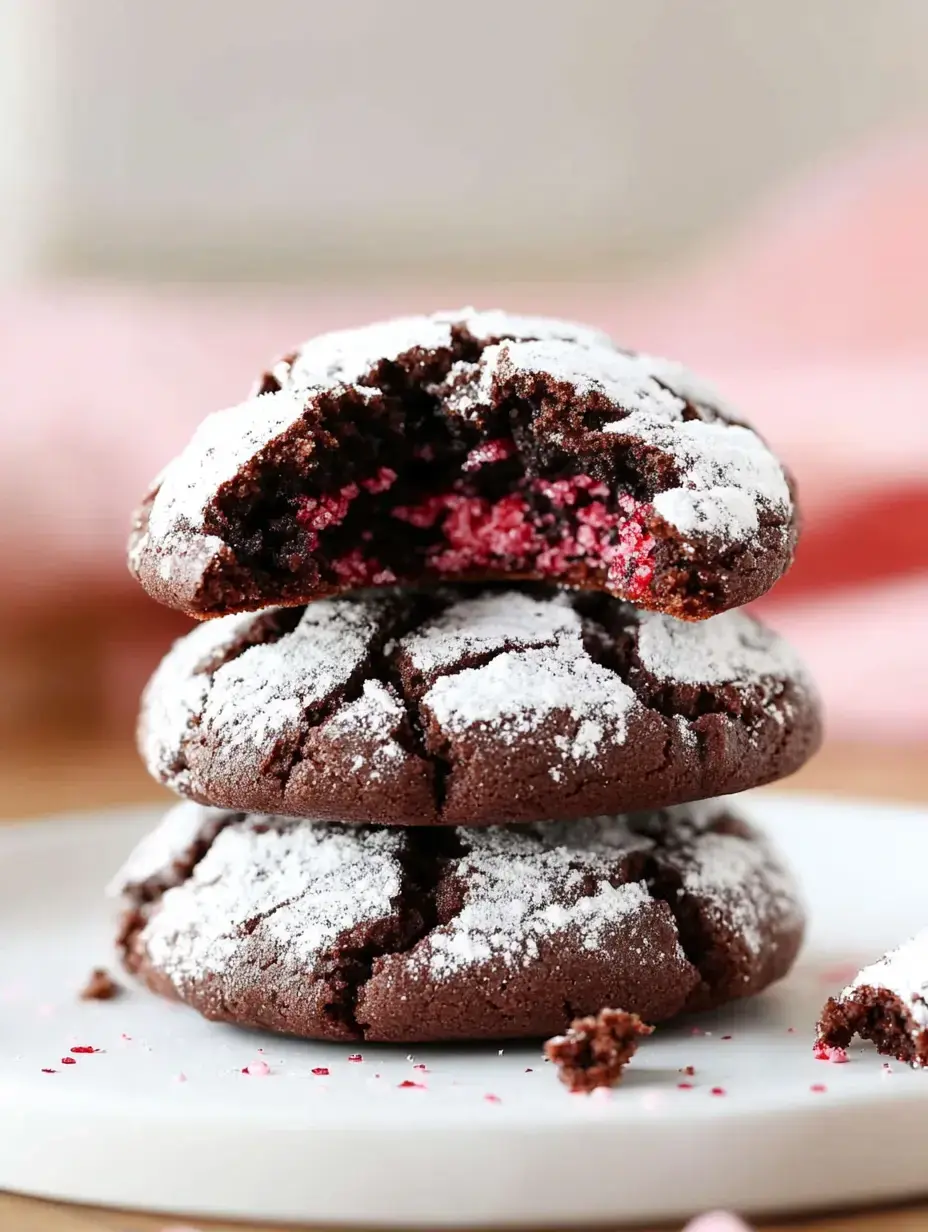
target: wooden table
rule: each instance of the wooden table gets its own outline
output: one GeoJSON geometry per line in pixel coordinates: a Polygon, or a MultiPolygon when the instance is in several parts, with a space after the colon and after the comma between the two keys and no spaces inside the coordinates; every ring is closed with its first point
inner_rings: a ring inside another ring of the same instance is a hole
{"type": "MultiPolygon", "coordinates": [[[[51,812],[168,798],[142,773],[127,737],[81,743],[46,736],[43,741],[0,751],[0,819],[43,815],[51,812]]],[[[809,790],[928,802],[928,747],[903,749],[831,745],[787,784],[789,790],[809,790]]],[[[171,1218],[97,1210],[0,1194],[0,1232],[142,1232],[171,1226],[171,1218]]],[[[928,1232],[928,1203],[902,1208],[820,1218],[764,1227],[799,1232],[928,1232]]],[[[272,1232],[271,1227],[194,1220],[191,1227],[238,1232],[272,1232]]]]}

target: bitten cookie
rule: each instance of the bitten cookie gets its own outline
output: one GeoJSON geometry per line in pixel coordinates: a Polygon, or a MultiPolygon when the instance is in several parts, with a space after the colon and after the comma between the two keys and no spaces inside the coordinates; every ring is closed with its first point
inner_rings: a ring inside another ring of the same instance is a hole
{"type": "Polygon", "coordinates": [[[818,701],[802,666],[783,640],[746,615],[731,612],[698,624],[640,611],[607,596],[510,589],[479,591],[457,589],[425,594],[376,592],[207,622],[176,643],[154,675],[143,697],[139,746],[151,774],[182,795],[223,807],[340,821],[417,825],[440,823],[473,825],[572,817],[665,805],[740,790],[789,774],[816,749],[820,734],[818,701]]]}
{"type": "Polygon", "coordinates": [[[531,579],[608,592],[644,607],[695,620],[743,604],[767,591],[791,562],[798,528],[790,478],[762,440],[705,385],[675,362],[618,350],[605,335],[572,323],[467,310],[398,320],[315,338],[273,367],[248,402],[205,418],[183,453],[165,468],[137,514],[130,545],[130,567],[154,599],[198,617],[300,603],[362,587],[468,581],[531,579]]]}
{"type": "Polygon", "coordinates": [[[861,971],[837,997],[830,998],[824,1007],[818,1028],[817,1047],[823,1049],[846,1048],[855,1034],[873,1041],[878,1051],[919,1068],[928,1067],[928,928],[861,971]]]}
{"type": "Polygon", "coordinates": [[[803,915],[792,879],[768,844],[721,800],[661,812],[480,830],[348,827],[296,819],[220,812],[188,803],[177,805],[131,859],[114,884],[130,903],[119,939],[126,967],[157,993],[182,1000],[209,1018],[315,1038],[414,1041],[541,1036],[564,1030],[572,1018],[616,1004],[652,1023],[758,992],[790,969],[803,935],[803,915]]]}

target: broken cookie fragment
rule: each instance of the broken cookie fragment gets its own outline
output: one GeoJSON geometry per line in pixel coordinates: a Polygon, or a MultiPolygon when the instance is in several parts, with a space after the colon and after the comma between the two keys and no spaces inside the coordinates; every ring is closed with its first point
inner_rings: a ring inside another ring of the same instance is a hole
{"type": "Polygon", "coordinates": [[[104,1001],[114,999],[122,990],[121,986],[113,979],[105,968],[99,967],[93,969],[86,983],[80,991],[79,996],[80,1000],[91,1000],[104,1001]]]}
{"type": "Polygon", "coordinates": [[[594,1016],[574,1019],[566,1033],[549,1039],[544,1046],[545,1055],[557,1066],[559,1079],[573,1092],[588,1092],[601,1087],[612,1087],[619,1083],[624,1069],[637,1050],[640,1039],[652,1033],[654,1028],[643,1022],[638,1015],[621,1010],[605,1008],[594,1016]]]}
{"type": "Polygon", "coordinates": [[[880,1053],[891,1056],[916,1068],[928,1067],[928,929],[924,929],[909,940],[862,970],[838,996],[830,998],[823,1009],[817,1032],[816,1050],[845,1049],[855,1035],[873,1042],[880,1053]]]}

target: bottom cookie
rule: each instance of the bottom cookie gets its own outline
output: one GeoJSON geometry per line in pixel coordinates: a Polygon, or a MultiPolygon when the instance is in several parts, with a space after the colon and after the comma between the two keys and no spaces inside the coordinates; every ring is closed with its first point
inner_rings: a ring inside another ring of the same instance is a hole
{"type": "Polygon", "coordinates": [[[357,827],[215,810],[190,803],[177,805],[131,857],[112,887],[129,901],[119,938],[124,964],[156,993],[182,1000],[211,1019],[313,1038],[404,1042],[545,1036],[563,1030],[573,1018],[616,1005],[652,1023],[758,992],[787,973],[800,946],[804,921],[794,882],[770,845],[722,800],[627,816],[478,829],[357,827]]]}

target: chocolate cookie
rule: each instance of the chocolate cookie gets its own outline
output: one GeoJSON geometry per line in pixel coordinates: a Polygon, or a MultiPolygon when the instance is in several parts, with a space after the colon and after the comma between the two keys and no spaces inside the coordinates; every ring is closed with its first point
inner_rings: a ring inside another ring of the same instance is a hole
{"type": "Polygon", "coordinates": [[[652,807],[744,789],[791,773],[813,753],[820,738],[818,700],[798,659],[780,638],[741,612],[694,624],[637,609],[607,596],[522,589],[404,593],[375,592],[206,622],[174,645],[146,688],[140,720],[140,748],[151,774],[182,795],[223,807],[340,821],[417,825],[438,823],[474,825],[580,816],[652,807]]]}
{"type": "Polygon", "coordinates": [[[126,967],[156,992],[185,1002],[212,1019],[316,1038],[412,1041],[542,1036],[565,1029],[572,1018],[616,1004],[652,1023],[757,992],[787,972],[802,940],[803,916],[792,879],[768,844],[721,800],[661,812],[480,830],[348,827],[288,818],[219,812],[188,803],[177,806],[118,876],[115,886],[130,902],[119,939],[126,967]]]}
{"type": "Polygon", "coordinates": [[[651,609],[694,620],[743,604],[768,590],[791,562],[798,527],[789,476],[756,433],[738,420],[711,389],[673,362],[619,350],[601,333],[568,322],[467,311],[399,320],[315,338],[272,368],[248,402],[207,417],[181,455],[165,468],[137,515],[130,545],[130,567],[153,597],[197,617],[301,603],[362,587],[521,578],[605,591],[651,609]]]}
{"type": "Polygon", "coordinates": [[[919,1068],[928,1067],[928,928],[859,972],[838,997],[830,998],[824,1008],[818,1028],[817,1049],[845,1049],[855,1035],[874,1041],[878,1051],[919,1068]]]}

